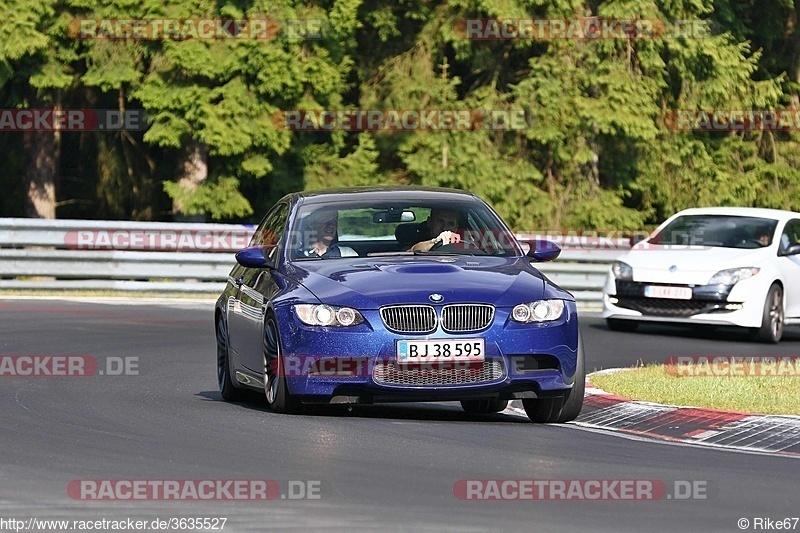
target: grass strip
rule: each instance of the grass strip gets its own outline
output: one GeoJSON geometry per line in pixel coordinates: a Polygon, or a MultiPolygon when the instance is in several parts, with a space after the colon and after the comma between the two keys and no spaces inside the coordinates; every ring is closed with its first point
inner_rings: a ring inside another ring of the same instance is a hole
{"type": "Polygon", "coordinates": [[[781,375],[753,375],[745,364],[743,372],[730,372],[734,375],[706,375],[696,372],[690,375],[680,374],[672,367],[659,364],[652,364],[618,372],[593,375],[590,379],[593,385],[607,392],[634,400],[681,406],[703,407],[757,414],[771,414],[800,415],[800,368],[785,366],[781,375]]]}

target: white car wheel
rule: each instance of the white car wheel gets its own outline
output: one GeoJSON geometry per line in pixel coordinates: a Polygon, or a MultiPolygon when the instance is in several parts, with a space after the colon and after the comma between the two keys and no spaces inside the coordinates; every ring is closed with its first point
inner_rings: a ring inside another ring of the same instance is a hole
{"type": "Polygon", "coordinates": [[[764,305],[761,327],[756,330],[755,337],[759,341],[767,343],[775,343],[779,342],[782,336],[784,321],[783,290],[779,285],[773,284],[767,294],[764,305]]]}

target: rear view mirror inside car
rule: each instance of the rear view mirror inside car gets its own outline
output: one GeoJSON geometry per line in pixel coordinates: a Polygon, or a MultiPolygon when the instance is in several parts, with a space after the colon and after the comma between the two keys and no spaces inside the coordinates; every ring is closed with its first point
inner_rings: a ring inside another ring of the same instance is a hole
{"type": "Polygon", "coordinates": [[[373,223],[391,223],[412,222],[416,220],[416,215],[411,211],[390,210],[386,211],[378,211],[373,214],[373,223]]]}

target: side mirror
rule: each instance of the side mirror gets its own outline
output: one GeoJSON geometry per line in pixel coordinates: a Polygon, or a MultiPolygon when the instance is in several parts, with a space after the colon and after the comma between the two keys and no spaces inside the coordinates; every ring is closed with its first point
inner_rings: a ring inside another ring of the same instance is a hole
{"type": "Polygon", "coordinates": [[[778,254],[780,256],[787,256],[796,255],[800,254],[800,243],[797,243],[790,246],[784,250],[780,250],[778,254]]]}
{"type": "Polygon", "coordinates": [[[527,257],[536,262],[548,262],[556,259],[561,254],[561,248],[555,243],[549,240],[541,239],[542,240],[529,241],[530,250],[526,254],[527,257]]]}
{"type": "Polygon", "coordinates": [[[243,249],[236,253],[236,259],[239,264],[248,268],[274,268],[274,261],[269,258],[269,254],[276,248],[276,245],[268,245],[266,246],[253,246],[243,249]]]}

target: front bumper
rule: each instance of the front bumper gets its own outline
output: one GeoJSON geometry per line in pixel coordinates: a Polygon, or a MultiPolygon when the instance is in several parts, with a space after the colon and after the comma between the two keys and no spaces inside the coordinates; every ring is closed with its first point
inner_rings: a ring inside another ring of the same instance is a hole
{"type": "Polygon", "coordinates": [[[384,327],[378,311],[361,311],[366,321],[362,324],[347,328],[309,327],[299,321],[290,307],[275,309],[279,324],[289,392],[307,402],[326,402],[339,399],[346,403],[381,401],[439,401],[494,397],[504,399],[558,395],[573,386],[578,349],[578,319],[575,303],[567,300],[563,316],[556,321],[538,324],[521,324],[509,320],[510,309],[496,308],[493,322],[487,329],[472,333],[451,334],[439,329],[428,335],[394,333],[384,327]],[[397,363],[397,340],[474,339],[484,340],[485,362],[481,363],[402,365],[397,363]]]}
{"type": "Polygon", "coordinates": [[[626,319],[640,321],[751,327],[761,327],[766,289],[761,290],[759,280],[752,278],[741,281],[734,286],[716,285],[681,285],[650,282],[619,281],[609,277],[604,290],[603,301],[603,318],[626,319]],[[690,300],[644,297],[644,287],[654,285],[689,287],[693,290],[690,300]]]}

